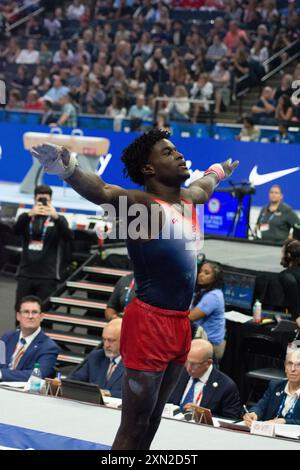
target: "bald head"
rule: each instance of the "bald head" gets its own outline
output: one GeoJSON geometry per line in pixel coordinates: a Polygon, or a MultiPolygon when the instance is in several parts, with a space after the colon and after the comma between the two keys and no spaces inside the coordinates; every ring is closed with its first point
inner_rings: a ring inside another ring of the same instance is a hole
{"type": "Polygon", "coordinates": [[[120,337],[121,333],[122,319],[118,318],[112,320],[107,324],[103,330],[102,338],[103,342],[103,347],[106,357],[111,358],[119,356],[120,352],[120,337]]]}
{"type": "Polygon", "coordinates": [[[213,347],[210,342],[202,339],[194,339],[191,344],[191,348],[187,359],[186,368],[189,375],[194,378],[200,378],[208,369],[212,363],[213,353],[213,347]]]}
{"type": "Polygon", "coordinates": [[[192,351],[193,353],[198,355],[201,359],[202,360],[210,358],[214,357],[213,356],[213,348],[212,344],[208,341],[203,339],[194,339],[191,343],[191,347],[190,352],[192,351]]]}

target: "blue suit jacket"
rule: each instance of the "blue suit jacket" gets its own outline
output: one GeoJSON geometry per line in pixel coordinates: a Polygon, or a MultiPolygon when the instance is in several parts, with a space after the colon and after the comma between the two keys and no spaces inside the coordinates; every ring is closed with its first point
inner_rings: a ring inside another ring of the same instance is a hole
{"type": "MultiPolygon", "coordinates": [[[[210,409],[213,415],[231,419],[239,419],[241,416],[241,408],[239,392],[235,383],[226,375],[214,367],[204,388],[200,406],[210,409]]],[[[180,404],[185,389],[190,377],[185,369],[184,369],[177,383],[176,387],[168,401],[175,404],[180,404]]]]}
{"type": "Polygon", "coordinates": [[[111,360],[105,356],[103,349],[91,351],[83,364],[80,368],[69,375],[69,378],[80,381],[97,384],[100,388],[109,390],[112,396],[117,398],[121,398],[122,377],[124,372],[124,366],[121,359],[111,376],[108,382],[106,380],[107,371],[111,360]]]}
{"type": "Polygon", "coordinates": [[[2,381],[27,381],[31,374],[35,363],[39,362],[43,379],[44,377],[52,377],[56,374],[54,369],[56,364],[57,356],[60,350],[57,344],[42,331],[41,331],[31,343],[20,360],[15,370],[10,370],[9,367],[15,348],[19,339],[20,330],[15,331],[4,334],[1,339],[5,342],[6,348],[6,364],[0,365],[0,369],[2,374],[2,381]]]}
{"type": "MultiPolygon", "coordinates": [[[[283,392],[287,382],[285,379],[281,381],[271,381],[266,391],[263,396],[256,405],[252,406],[250,410],[256,413],[258,417],[258,419],[263,421],[272,419],[276,418],[281,404],[287,395],[283,392]]],[[[300,425],[300,399],[298,399],[295,406],[292,416],[284,418],[287,424],[295,424],[300,425]]]]}

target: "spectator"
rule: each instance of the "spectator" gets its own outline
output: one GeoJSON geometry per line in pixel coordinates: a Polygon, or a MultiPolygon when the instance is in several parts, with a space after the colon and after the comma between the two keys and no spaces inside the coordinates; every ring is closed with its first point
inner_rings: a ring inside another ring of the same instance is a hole
{"type": "Polygon", "coordinates": [[[61,114],[57,122],[52,124],[54,125],[52,126],[60,126],[76,128],[77,126],[77,112],[75,107],[72,101],[71,95],[68,93],[60,98],[59,103],[62,107],[61,114]]]}
{"type": "Polygon", "coordinates": [[[39,64],[44,65],[48,65],[53,62],[52,61],[53,56],[51,50],[50,52],[49,47],[46,42],[42,42],[41,45],[41,47],[39,55],[39,64]]]}
{"type": "Polygon", "coordinates": [[[57,63],[61,62],[61,54],[62,52],[66,53],[63,55],[64,58],[67,57],[67,60],[72,63],[74,55],[72,51],[69,47],[68,42],[65,40],[64,40],[60,42],[59,50],[56,51],[53,57],[53,63],[55,64],[59,64],[57,63]]]}
{"type": "Polygon", "coordinates": [[[54,341],[44,334],[40,326],[43,319],[43,314],[41,308],[41,300],[33,295],[29,295],[20,300],[17,310],[16,316],[20,329],[10,332],[4,334],[1,339],[5,343],[6,351],[5,364],[0,364],[0,381],[24,382],[28,381],[36,362],[39,362],[42,376],[44,378],[54,376],[54,369],[56,364],[56,360],[59,352],[59,348],[54,341]]]}
{"type": "Polygon", "coordinates": [[[7,46],[0,54],[0,58],[6,63],[16,63],[16,60],[20,53],[20,48],[18,40],[15,38],[11,38],[7,46]]]}
{"type": "Polygon", "coordinates": [[[171,40],[172,44],[176,47],[183,46],[185,40],[185,36],[183,28],[183,23],[179,20],[175,20],[172,26],[171,35],[171,40]]]}
{"type": "Polygon", "coordinates": [[[80,65],[82,59],[90,68],[91,62],[91,56],[89,52],[85,49],[85,44],[83,40],[78,40],[77,43],[76,51],[73,57],[72,58],[72,63],[75,65],[80,65]]]}
{"type": "Polygon", "coordinates": [[[292,89],[292,85],[293,79],[292,75],[288,74],[284,74],[280,80],[280,84],[278,88],[276,88],[274,95],[274,99],[277,103],[282,95],[287,95],[289,98],[291,95],[293,90],[292,89]]]}
{"type": "Polygon", "coordinates": [[[83,16],[85,12],[85,8],[84,4],[81,3],[81,0],[73,0],[72,2],[67,9],[66,15],[68,20],[77,20],[79,21],[82,16],[83,16]]]}
{"type": "Polygon", "coordinates": [[[284,122],[280,122],[279,126],[278,127],[278,134],[270,138],[270,142],[288,144],[295,143],[295,139],[293,135],[291,135],[288,131],[288,124],[284,122]]]}
{"type": "MultiPolygon", "coordinates": [[[[23,249],[20,265],[18,271],[18,281],[16,297],[16,305],[18,305],[21,298],[26,295],[33,294],[38,295],[43,301],[56,289],[57,281],[61,278],[63,265],[63,253],[63,242],[70,243],[72,239],[72,233],[69,229],[66,219],[58,214],[52,204],[52,191],[49,186],[41,185],[35,188],[34,197],[35,204],[31,210],[20,215],[14,227],[15,233],[21,236],[23,249]]],[[[65,245],[65,252],[67,248],[65,245]]]]}
{"type": "Polygon", "coordinates": [[[243,117],[243,126],[239,135],[236,136],[236,140],[244,141],[248,142],[249,141],[259,141],[260,137],[260,129],[254,125],[254,121],[251,116],[247,115],[243,117]]]}
{"type": "Polygon", "coordinates": [[[68,94],[70,90],[69,89],[69,88],[63,85],[61,77],[58,75],[53,76],[53,80],[54,78],[53,85],[47,92],[44,96],[43,99],[50,98],[54,104],[58,103],[61,97],[62,97],[68,94]]]}
{"type": "Polygon", "coordinates": [[[230,74],[227,68],[227,61],[224,59],[218,61],[210,75],[215,92],[215,110],[214,110],[216,114],[220,113],[222,106],[226,109],[230,102],[230,74]]]}
{"type": "Polygon", "coordinates": [[[133,68],[130,75],[130,78],[137,81],[139,85],[143,84],[145,85],[146,84],[147,74],[144,66],[144,62],[141,56],[138,56],[134,58],[133,63],[133,68]]]}
{"type": "Polygon", "coordinates": [[[113,73],[111,77],[109,79],[106,85],[105,90],[110,91],[108,92],[112,93],[116,90],[121,90],[124,92],[128,91],[127,90],[127,79],[123,68],[119,66],[115,66],[114,68],[113,66],[113,73]]]}
{"type": "Polygon", "coordinates": [[[281,265],[287,268],[279,274],[279,279],[284,291],[286,304],[288,307],[288,311],[296,322],[298,327],[300,327],[300,241],[291,239],[285,241],[283,245],[281,265]]]}
{"type": "MultiPolygon", "coordinates": [[[[291,42],[288,37],[287,32],[285,28],[280,28],[280,29],[276,35],[273,42],[271,47],[272,49],[272,55],[277,53],[283,49],[291,44],[291,42]]],[[[278,65],[285,62],[288,57],[288,53],[284,53],[277,59],[278,61],[278,65]]]]}
{"type": "Polygon", "coordinates": [[[236,384],[226,375],[217,369],[213,364],[213,347],[209,342],[203,339],[193,339],[185,367],[179,379],[175,389],[168,401],[175,404],[180,405],[183,412],[192,411],[195,406],[199,406],[209,408],[213,415],[220,417],[236,420],[241,416],[241,410],[239,393],[236,384]]]}
{"type": "Polygon", "coordinates": [[[201,73],[198,78],[198,79],[193,85],[190,91],[191,98],[195,99],[204,100],[204,102],[200,104],[195,104],[193,111],[193,117],[196,121],[199,111],[203,111],[208,112],[210,108],[210,104],[205,101],[212,100],[213,96],[213,84],[209,79],[209,75],[206,73],[201,73]]]}
{"type": "Polygon", "coordinates": [[[56,18],[55,17],[53,12],[51,12],[46,14],[46,18],[44,20],[44,27],[47,33],[50,38],[56,38],[60,36],[61,32],[62,25],[60,21],[56,18]]]}
{"type": "Polygon", "coordinates": [[[170,126],[169,121],[165,112],[163,111],[159,111],[156,116],[156,119],[154,123],[153,124],[153,128],[154,128],[170,132],[171,130],[170,126]]]}
{"type": "Polygon", "coordinates": [[[240,46],[233,55],[232,57],[232,61],[234,76],[238,78],[239,78],[249,73],[250,69],[250,67],[248,55],[246,50],[244,46],[240,46]]]}
{"type": "Polygon", "coordinates": [[[190,76],[186,67],[184,59],[181,57],[176,57],[173,62],[173,63],[169,65],[169,70],[170,82],[173,86],[180,85],[184,85],[189,83],[190,81],[190,76]]]}
{"type": "Polygon", "coordinates": [[[138,55],[142,55],[142,56],[144,60],[148,59],[151,55],[153,51],[154,47],[154,45],[152,41],[151,36],[149,32],[143,32],[143,33],[140,40],[138,41],[133,50],[133,54],[134,56],[138,55]]]}
{"type": "Polygon", "coordinates": [[[300,350],[288,350],[285,363],[285,372],[288,380],[276,381],[271,381],[265,393],[259,402],[250,408],[250,413],[246,413],[243,417],[246,425],[251,427],[252,423],[257,420],[270,422],[276,424],[291,424],[300,425],[300,402],[299,398],[300,394],[300,350]]]}
{"type": "Polygon", "coordinates": [[[71,75],[69,79],[67,84],[71,91],[72,92],[77,92],[82,83],[83,75],[83,67],[81,66],[74,66],[71,71],[71,75]]]}
{"type": "Polygon", "coordinates": [[[11,110],[18,109],[22,109],[24,106],[24,102],[23,102],[20,90],[16,89],[12,89],[9,93],[8,101],[6,105],[6,109],[11,110]]]}
{"type": "Polygon", "coordinates": [[[226,32],[224,18],[220,16],[218,17],[216,17],[212,26],[212,27],[208,33],[208,43],[210,43],[212,42],[215,35],[219,35],[219,37],[223,39],[225,36],[226,32]]]}
{"type": "Polygon", "coordinates": [[[100,84],[97,82],[89,82],[89,88],[87,93],[85,96],[85,102],[88,107],[89,103],[93,103],[95,106],[99,114],[102,114],[102,110],[105,104],[106,96],[106,95],[100,84]]]}
{"type": "Polygon", "coordinates": [[[35,38],[40,38],[42,37],[44,32],[43,29],[37,19],[33,16],[28,19],[25,30],[25,35],[26,37],[35,38]]]}
{"type": "Polygon", "coordinates": [[[264,0],[258,8],[258,10],[260,14],[263,21],[267,23],[271,20],[274,15],[278,16],[280,14],[279,13],[276,7],[276,0],[264,0]]]}
{"type": "Polygon", "coordinates": [[[150,109],[145,103],[145,99],[144,95],[140,94],[136,96],[136,104],[131,106],[128,113],[128,117],[132,119],[139,119],[143,120],[146,119],[150,119],[152,115],[152,111],[150,109]]]}
{"type": "Polygon", "coordinates": [[[275,114],[275,106],[276,104],[273,98],[273,91],[271,87],[265,86],[263,90],[260,98],[256,104],[252,108],[253,117],[259,121],[264,121],[264,122],[268,119],[274,118],[275,114]]]}
{"type": "Polygon", "coordinates": [[[283,196],[282,191],[279,185],[273,185],[269,192],[269,204],[261,209],[255,229],[259,237],[264,240],[279,244],[282,244],[288,237],[293,226],[299,223],[298,217],[291,207],[283,203],[283,196]]]}
{"type": "Polygon", "coordinates": [[[29,111],[41,111],[43,108],[43,103],[40,99],[37,91],[35,90],[29,90],[27,94],[26,102],[25,103],[24,108],[29,111]]]}
{"type": "Polygon", "coordinates": [[[265,42],[261,39],[257,39],[254,44],[250,51],[250,59],[256,61],[261,64],[264,68],[264,71],[267,72],[268,70],[268,66],[263,63],[269,58],[269,53],[268,48],[265,44],[265,42]]]}
{"type": "Polygon", "coordinates": [[[113,320],[119,316],[123,316],[126,307],[128,303],[130,303],[135,296],[135,288],[136,288],[134,279],[133,274],[129,274],[120,278],[116,284],[113,292],[108,300],[107,305],[105,312],[105,317],[107,321],[113,320]]]}
{"type": "MultiPolygon", "coordinates": [[[[288,95],[281,95],[278,101],[278,103],[275,109],[275,118],[279,121],[291,121],[293,117],[293,108],[290,99],[288,95]]],[[[287,130],[286,128],[286,132],[287,134],[287,130]]]]}
{"type": "Polygon", "coordinates": [[[114,118],[114,129],[115,131],[119,131],[121,130],[121,126],[122,120],[126,117],[127,111],[126,107],[124,105],[124,96],[120,93],[116,92],[113,96],[111,105],[106,108],[105,114],[110,117],[114,118]]]}
{"type": "Polygon", "coordinates": [[[114,66],[120,66],[124,68],[125,70],[130,64],[132,59],[131,54],[131,46],[128,41],[120,40],[116,45],[115,50],[112,56],[111,63],[114,66]]]}
{"type": "Polygon", "coordinates": [[[22,65],[18,66],[16,77],[14,77],[11,83],[11,86],[20,90],[22,90],[27,87],[31,85],[31,81],[29,75],[28,67],[25,65],[22,65]]]}
{"type": "Polygon", "coordinates": [[[43,125],[49,125],[57,121],[56,116],[53,110],[53,103],[51,99],[50,98],[46,98],[45,100],[44,98],[44,112],[42,116],[41,115],[41,119],[40,123],[43,125]]]}
{"type": "Polygon", "coordinates": [[[37,89],[40,93],[45,93],[49,88],[51,83],[49,78],[48,75],[48,71],[46,67],[44,66],[38,66],[36,70],[36,72],[32,80],[32,84],[36,90],[37,89]]]}
{"type": "Polygon", "coordinates": [[[21,64],[37,64],[39,61],[39,51],[35,49],[35,43],[33,39],[29,39],[27,43],[27,47],[26,49],[22,49],[16,59],[16,63],[21,64]]]}
{"type": "Polygon", "coordinates": [[[196,327],[202,326],[207,335],[208,339],[213,346],[215,358],[220,361],[224,353],[226,344],[225,337],[225,305],[224,296],[222,291],[223,283],[223,275],[221,267],[217,264],[212,262],[205,262],[201,267],[197,279],[197,286],[189,317],[196,327]]]}
{"type": "Polygon", "coordinates": [[[247,45],[249,43],[247,35],[245,31],[239,28],[238,24],[236,21],[232,20],[229,24],[229,30],[226,35],[224,39],[224,43],[228,49],[232,52],[233,52],[237,49],[240,44],[240,40],[243,39],[247,45]]]}
{"type": "Polygon", "coordinates": [[[213,43],[208,48],[206,56],[207,59],[213,62],[216,62],[223,58],[227,55],[227,49],[226,45],[222,42],[222,36],[219,34],[215,34],[213,38],[213,43]]]}
{"type": "Polygon", "coordinates": [[[69,377],[70,379],[97,384],[100,388],[103,395],[108,396],[112,396],[117,398],[121,398],[122,392],[122,377],[124,372],[124,368],[120,354],[120,340],[122,319],[114,319],[108,323],[103,330],[102,338],[103,344],[103,349],[97,350],[97,349],[91,352],[77,370],[71,373],[69,377]]]}
{"type": "Polygon", "coordinates": [[[189,120],[190,104],[188,100],[188,92],[184,86],[180,85],[175,87],[175,93],[174,97],[176,100],[176,102],[171,102],[167,110],[169,114],[170,119],[172,120],[185,121],[189,120]]]}

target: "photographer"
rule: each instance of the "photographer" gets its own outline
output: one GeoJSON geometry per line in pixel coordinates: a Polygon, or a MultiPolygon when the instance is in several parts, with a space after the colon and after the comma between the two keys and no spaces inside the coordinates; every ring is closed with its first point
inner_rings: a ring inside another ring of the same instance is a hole
{"type": "Polygon", "coordinates": [[[57,282],[60,278],[62,263],[62,255],[65,251],[62,246],[64,242],[70,243],[72,239],[72,233],[68,226],[66,219],[58,214],[52,204],[52,191],[49,186],[41,185],[35,188],[34,197],[35,205],[28,213],[21,214],[14,227],[15,234],[22,236],[22,243],[23,251],[20,264],[18,271],[18,282],[16,298],[16,305],[18,305],[19,300],[26,295],[36,295],[44,300],[57,288],[57,282]]]}

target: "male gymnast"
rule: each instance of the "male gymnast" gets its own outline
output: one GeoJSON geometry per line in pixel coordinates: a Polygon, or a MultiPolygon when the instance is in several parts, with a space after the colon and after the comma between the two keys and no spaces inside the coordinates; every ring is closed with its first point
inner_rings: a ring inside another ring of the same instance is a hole
{"type": "Polygon", "coordinates": [[[123,151],[122,160],[125,166],[124,172],[134,183],[143,186],[144,190],[133,189],[129,190],[105,182],[95,174],[83,172],[78,165],[76,157],[64,148],[48,144],[33,147],[32,154],[40,161],[46,172],[57,175],[68,182],[80,195],[98,205],[109,204],[113,205],[119,217],[125,216],[120,211],[120,197],[126,197],[129,221],[133,221],[134,206],[147,216],[139,219],[135,232],[128,225],[127,244],[129,255],[132,261],[137,288],[135,299],[127,306],[123,320],[120,351],[125,368],[123,379],[121,423],[113,444],[112,450],[149,449],[159,425],[164,406],[176,384],[190,348],[191,337],[188,313],[196,281],[196,264],[197,252],[195,240],[196,228],[195,204],[203,204],[209,199],[218,183],[232,174],[239,162],[229,160],[209,167],[202,178],[197,179],[186,189],[180,187],[190,176],[183,156],[169,139],[170,133],[160,130],[152,130],[140,136],[123,151]]]}

